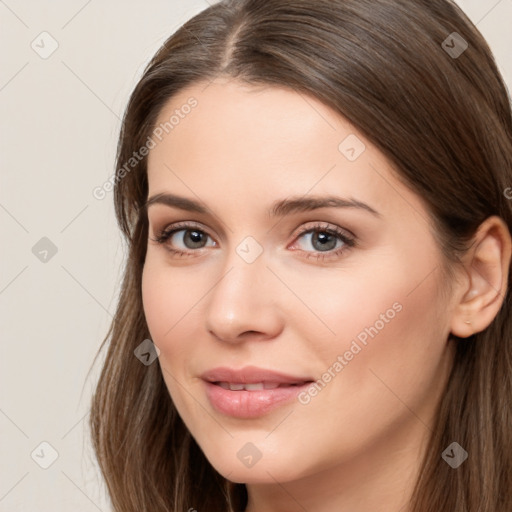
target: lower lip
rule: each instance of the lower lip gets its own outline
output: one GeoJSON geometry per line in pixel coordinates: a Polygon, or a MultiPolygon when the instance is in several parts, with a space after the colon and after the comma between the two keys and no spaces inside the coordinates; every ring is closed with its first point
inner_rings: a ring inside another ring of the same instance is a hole
{"type": "Polygon", "coordinates": [[[299,386],[280,387],[273,389],[249,391],[244,390],[238,391],[231,391],[209,382],[205,382],[207,397],[214,408],[218,411],[228,416],[246,419],[260,417],[290,402],[297,397],[297,395],[311,384],[309,383],[299,386]]]}

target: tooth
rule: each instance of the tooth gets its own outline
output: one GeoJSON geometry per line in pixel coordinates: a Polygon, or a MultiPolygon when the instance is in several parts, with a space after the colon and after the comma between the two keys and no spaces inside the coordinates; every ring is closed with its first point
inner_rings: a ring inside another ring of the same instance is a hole
{"type": "Polygon", "coordinates": [[[264,384],[262,383],[255,383],[253,384],[245,384],[245,389],[251,391],[259,390],[263,390],[264,388],[264,384]]]}
{"type": "Polygon", "coordinates": [[[252,391],[267,390],[271,390],[275,389],[279,387],[286,387],[300,385],[303,383],[292,384],[284,383],[280,384],[275,382],[265,382],[245,384],[239,383],[217,382],[218,386],[226,390],[237,391],[245,390],[252,391]]]}

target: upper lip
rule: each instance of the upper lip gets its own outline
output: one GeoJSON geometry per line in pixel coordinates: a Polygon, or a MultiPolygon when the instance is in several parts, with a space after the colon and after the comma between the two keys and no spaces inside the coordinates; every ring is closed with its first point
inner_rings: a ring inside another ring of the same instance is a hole
{"type": "Polygon", "coordinates": [[[313,381],[310,377],[294,376],[271,370],[251,366],[247,366],[239,369],[235,369],[226,367],[220,367],[214,368],[203,373],[200,377],[204,380],[211,383],[222,382],[244,384],[262,383],[269,382],[281,384],[301,384],[313,381]]]}

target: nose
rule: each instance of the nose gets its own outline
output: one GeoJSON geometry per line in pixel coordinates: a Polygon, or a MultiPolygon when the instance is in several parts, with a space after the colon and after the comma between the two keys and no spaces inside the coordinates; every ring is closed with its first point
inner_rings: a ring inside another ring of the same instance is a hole
{"type": "Polygon", "coordinates": [[[279,335],[283,328],[283,310],[280,306],[280,297],[283,291],[279,289],[279,282],[267,267],[263,255],[251,263],[246,263],[235,253],[226,265],[208,297],[206,304],[205,326],[208,332],[218,340],[229,343],[238,343],[250,340],[270,340],[279,335]]]}

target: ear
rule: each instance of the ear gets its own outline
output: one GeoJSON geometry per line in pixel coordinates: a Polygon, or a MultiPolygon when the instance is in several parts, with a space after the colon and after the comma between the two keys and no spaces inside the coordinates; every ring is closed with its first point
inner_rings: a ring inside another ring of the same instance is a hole
{"type": "Polygon", "coordinates": [[[479,227],[473,239],[472,245],[461,261],[467,274],[461,285],[451,321],[451,332],[458,337],[465,338],[482,331],[490,325],[499,311],[506,295],[511,254],[511,235],[505,222],[499,216],[493,216],[486,219],[479,227]]]}

